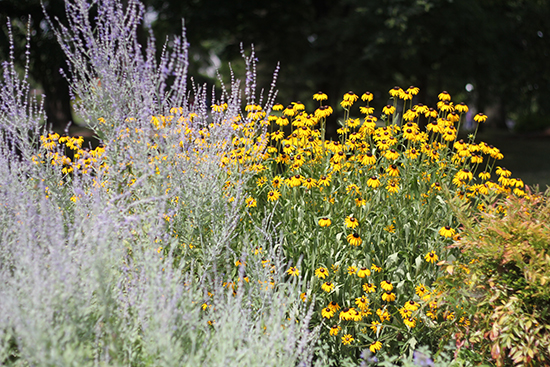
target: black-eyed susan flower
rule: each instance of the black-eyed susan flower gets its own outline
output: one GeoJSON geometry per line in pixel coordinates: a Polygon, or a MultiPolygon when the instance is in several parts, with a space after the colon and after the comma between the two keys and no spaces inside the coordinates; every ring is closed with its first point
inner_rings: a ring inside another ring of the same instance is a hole
{"type": "Polygon", "coordinates": [[[371,353],[375,353],[381,349],[382,347],[382,343],[380,341],[376,341],[369,346],[369,351],[370,349],[371,353]]]}
{"type": "Polygon", "coordinates": [[[386,190],[391,194],[393,194],[399,192],[399,185],[397,182],[397,181],[392,180],[391,182],[390,180],[386,186],[386,190]]]}
{"type": "Polygon", "coordinates": [[[320,118],[325,118],[329,116],[333,113],[333,109],[329,106],[320,106],[314,113],[315,118],[322,119],[320,118]]]}
{"type": "Polygon", "coordinates": [[[406,326],[410,328],[414,328],[416,325],[416,320],[414,318],[410,317],[403,320],[403,321],[406,326]]]}
{"type": "Polygon", "coordinates": [[[367,91],[367,92],[364,93],[361,97],[362,100],[366,102],[369,102],[373,100],[373,95],[372,93],[367,91]]]}
{"type": "Polygon", "coordinates": [[[399,153],[394,149],[390,149],[386,151],[385,150],[384,157],[389,160],[394,160],[398,159],[399,155],[399,153]]]}
{"type": "Polygon", "coordinates": [[[321,227],[327,227],[331,225],[331,220],[329,218],[325,217],[321,218],[320,218],[318,222],[321,227]]]}
{"type": "Polygon", "coordinates": [[[405,91],[407,92],[412,95],[413,95],[413,96],[418,94],[420,89],[419,87],[411,86],[405,91]]]}
{"type": "Polygon", "coordinates": [[[392,292],[387,291],[382,294],[382,300],[386,302],[391,302],[395,301],[396,297],[396,295],[392,292]]]}
{"type": "Polygon", "coordinates": [[[307,178],[302,181],[302,185],[308,189],[310,189],[317,186],[317,183],[315,179],[309,178],[307,178]]]}
{"type": "Polygon", "coordinates": [[[374,113],[374,107],[366,106],[361,106],[360,108],[359,106],[360,112],[361,113],[366,115],[370,115],[374,113]]]}
{"type": "Polygon", "coordinates": [[[450,95],[447,91],[443,91],[438,95],[438,99],[441,101],[449,101],[451,100],[451,96],[450,95]]]}
{"type": "Polygon", "coordinates": [[[488,116],[482,113],[479,113],[474,116],[474,121],[479,122],[477,123],[482,123],[486,121],[488,116]]]}
{"type": "Polygon", "coordinates": [[[298,276],[300,272],[298,268],[293,266],[291,267],[286,271],[289,275],[294,276],[298,276]]]}
{"type": "Polygon", "coordinates": [[[511,171],[510,171],[503,167],[497,166],[497,168],[495,172],[497,175],[508,178],[509,177],[511,176],[511,171]]]}
{"type": "Polygon", "coordinates": [[[377,176],[371,176],[367,181],[367,186],[371,187],[372,188],[378,188],[381,184],[381,183],[377,176]]]}
{"type": "MultiPolygon", "coordinates": [[[[352,105],[353,103],[357,101],[359,97],[353,92],[352,91],[348,91],[350,92],[345,93],[343,97],[343,102],[345,102],[349,103],[348,107],[352,105]]],[[[346,107],[347,106],[341,105],[344,107],[346,107]]]]}
{"type": "Polygon", "coordinates": [[[376,286],[372,283],[364,283],[362,287],[365,292],[368,293],[374,293],[376,290],[376,286]]]}
{"type": "Polygon", "coordinates": [[[323,318],[325,318],[329,319],[333,317],[335,312],[335,310],[334,310],[329,307],[326,307],[322,309],[321,313],[323,318]]]}
{"type": "Polygon", "coordinates": [[[268,192],[267,197],[268,201],[277,201],[280,197],[281,195],[279,191],[277,190],[272,190],[268,192]]]}
{"type": "Polygon", "coordinates": [[[455,178],[456,178],[462,181],[469,181],[473,179],[473,173],[467,169],[462,169],[455,174],[455,178]]]}
{"type": "Polygon", "coordinates": [[[390,96],[393,97],[399,97],[403,92],[403,91],[400,87],[396,86],[389,91],[390,96]]]}
{"type": "Polygon", "coordinates": [[[384,281],[381,282],[381,286],[383,290],[388,291],[388,292],[393,290],[393,284],[389,281],[384,280],[384,281]]]}
{"type": "Polygon", "coordinates": [[[348,235],[347,238],[348,243],[353,246],[359,246],[362,244],[362,240],[358,233],[354,232],[354,233],[348,235]]]}
{"type": "Polygon", "coordinates": [[[357,272],[357,276],[360,278],[364,278],[371,275],[370,269],[363,267],[364,268],[360,268],[357,272]]]}
{"type": "Polygon", "coordinates": [[[361,156],[360,160],[359,160],[361,164],[365,166],[374,165],[376,162],[376,157],[373,153],[369,151],[362,155],[361,156]]]}
{"type": "Polygon", "coordinates": [[[429,289],[423,284],[421,283],[415,287],[415,292],[419,297],[423,297],[425,294],[429,293],[429,289]]]}
{"type": "Polygon", "coordinates": [[[334,283],[330,282],[326,282],[322,284],[321,287],[325,292],[331,292],[334,288],[335,287],[334,283]]]}
{"type": "Polygon", "coordinates": [[[342,337],[342,341],[343,345],[347,345],[351,344],[354,340],[354,339],[351,334],[347,334],[342,337]]]}
{"type": "Polygon", "coordinates": [[[412,300],[411,300],[407,302],[406,302],[404,306],[405,309],[412,311],[416,311],[420,306],[418,303],[412,300]]]}
{"type": "Polygon", "coordinates": [[[373,332],[377,333],[382,329],[383,325],[378,321],[372,321],[371,324],[370,328],[373,332]]]}
{"type": "Polygon", "coordinates": [[[329,274],[329,272],[327,268],[325,267],[320,267],[315,270],[315,276],[316,276],[320,279],[325,279],[329,274]]]}
{"type": "Polygon", "coordinates": [[[337,302],[331,301],[327,307],[328,307],[335,311],[335,312],[340,309],[340,307],[337,302]]]}
{"type": "Polygon", "coordinates": [[[400,176],[399,175],[399,170],[396,164],[393,164],[386,168],[386,172],[387,172],[389,176],[396,177],[400,176]]]}
{"type": "Polygon", "coordinates": [[[324,93],[320,91],[313,95],[313,99],[319,101],[323,101],[328,99],[328,96],[324,93]]]}
{"type": "Polygon", "coordinates": [[[326,175],[322,175],[324,176],[321,176],[317,183],[318,183],[319,186],[329,186],[331,181],[331,177],[326,175]]]}
{"type": "Polygon", "coordinates": [[[272,110],[275,111],[282,111],[284,108],[285,107],[281,104],[275,104],[274,106],[273,104],[272,110]]]}
{"type": "Polygon", "coordinates": [[[348,308],[343,308],[341,312],[340,310],[339,318],[340,320],[347,321],[352,320],[353,317],[352,317],[350,313],[350,309],[348,308]]]}
{"type": "Polygon", "coordinates": [[[386,308],[382,309],[377,309],[376,313],[379,317],[381,322],[388,321],[391,319],[391,316],[386,308]]]}
{"type": "Polygon", "coordinates": [[[395,113],[396,109],[394,106],[390,105],[386,105],[382,110],[382,113],[386,115],[391,115],[395,113]]]}
{"type": "Polygon", "coordinates": [[[251,208],[252,207],[256,207],[257,205],[257,204],[256,200],[252,197],[248,197],[245,201],[247,207],[251,208]]]}
{"type": "Polygon", "coordinates": [[[374,264],[371,265],[371,270],[372,270],[379,273],[380,272],[382,271],[382,268],[374,264]]]}
{"type": "Polygon", "coordinates": [[[355,302],[359,309],[363,310],[368,309],[369,301],[365,296],[360,296],[362,297],[357,297],[355,300],[355,302]]]}
{"type": "Polygon", "coordinates": [[[468,106],[463,102],[461,102],[455,106],[456,111],[460,113],[467,113],[469,110],[468,106]]]}
{"type": "Polygon", "coordinates": [[[330,329],[329,334],[333,336],[336,336],[339,332],[341,329],[341,327],[337,325],[333,325],[330,329]]]}
{"type": "Polygon", "coordinates": [[[357,267],[353,265],[347,268],[348,275],[352,275],[356,273],[357,271],[357,267]]]}
{"type": "Polygon", "coordinates": [[[350,215],[351,216],[346,217],[345,220],[345,227],[353,229],[359,226],[359,221],[354,217],[350,215]]]}
{"type": "Polygon", "coordinates": [[[454,236],[456,232],[455,231],[454,229],[449,226],[444,226],[439,230],[439,234],[444,237],[446,238],[450,238],[454,236]]]}
{"type": "Polygon", "coordinates": [[[404,307],[398,310],[402,318],[404,319],[408,318],[412,316],[412,311],[407,309],[404,307]]]}

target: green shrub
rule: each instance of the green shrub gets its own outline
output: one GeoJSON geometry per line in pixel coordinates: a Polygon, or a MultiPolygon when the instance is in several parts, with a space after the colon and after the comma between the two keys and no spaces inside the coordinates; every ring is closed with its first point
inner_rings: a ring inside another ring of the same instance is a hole
{"type": "Polygon", "coordinates": [[[453,245],[461,250],[466,261],[446,265],[446,275],[440,280],[441,296],[445,298],[447,315],[455,311],[456,317],[444,326],[449,326],[448,333],[457,339],[457,345],[470,348],[495,361],[497,365],[533,366],[550,365],[550,266],[550,190],[543,194],[537,193],[521,198],[512,197],[488,207],[484,213],[473,219],[461,218],[464,225],[463,238],[453,245]]]}

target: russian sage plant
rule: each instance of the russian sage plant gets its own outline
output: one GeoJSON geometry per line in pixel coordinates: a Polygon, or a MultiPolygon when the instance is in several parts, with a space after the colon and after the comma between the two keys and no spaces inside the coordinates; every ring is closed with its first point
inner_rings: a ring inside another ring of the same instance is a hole
{"type": "Polygon", "coordinates": [[[137,2],[67,0],[67,24],[49,20],[68,59],[68,68],[65,72],[73,94],[77,113],[94,131],[101,142],[95,149],[87,148],[80,137],[60,136],[45,129],[42,107],[31,96],[26,74],[20,80],[12,59],[3,64],[0,124],[0,310],[0,365],[102,366],[113,365],[149,366],[310,365],[317,329],[309,330],[308,323],[312,310],[299,299],[300,284],[283,282],[285,266],[276,230],[268,220],[250,234],[237,236],[237,229],[246,219],[243,189],[253,174],[237,166],[226,164],[227,154],[240,143],[252,161],[261,155],[265,147],[264,114],[246,114],[240,105],[244,102],[268,112],[275,96],[272,89],[261,108],[262,98],[256,96],[254,55],[245,57],[247,72],[244,88],[233,75],[230,86],[209,99],[206,86],[187,87],[187,47],[184,37],[174,38],[157,61],[152,37],[143,52],[135,34],[143,16],[144,6],[137,2]]]}

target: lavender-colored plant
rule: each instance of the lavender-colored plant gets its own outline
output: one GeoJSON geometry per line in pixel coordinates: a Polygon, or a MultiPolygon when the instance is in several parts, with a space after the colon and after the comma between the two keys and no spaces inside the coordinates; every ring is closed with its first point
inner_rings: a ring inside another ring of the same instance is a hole
{"type": "MultiPolygon", "coordinates": [[[[66,72],[78,112],[102,140],[101,149],[88,150],[75,138],[58,137],[43,128],[43,110],[30,97],[26,75],[19,80],[12,60],[3,66],[0,122],[0,295],[0,365],[102,366],[106,365],[157,366],[206,365],[281,366],[310,365],[317,331],[307,329],[311,308],[298,297],[300,285],[282,281],[286,264],[278,248],[279,240],[270,222],[243,237],[235,235],[244,213],[243,187],[253,175],[223,162],[238,137],[247,149],[262,153],[262,123],[243,113],[241,103],[262,103],[261,96],[256,98],[254,55],[244,57],[248,69],[244,89],[233,75],[228,90],[224,86],[218,99],[214,90],[211,103],[228,105],[222,112],[208,107],[206,86],[194,86],[189,95],[186,88],[187,48],[184,37],[176,38],[157,63],[151,38],[145,53],[137,42],[136,29],[143,15],[143,6],[137,2],[67,0],[68,25],[49,20],[70,62],[66,72]],[[236,123],[254,132],[254,139],[247,139],[236,123]],[[272,261],[267,268],[258,255],[259,248],[272,261]],[[76,153],[72,161],[64,155],[70,148],[76,153]],[[236,258],[247,266],[234,266],[236,258]]],[[[262,108],[268,112],[274,96],[273,87],[262,108]]]]}

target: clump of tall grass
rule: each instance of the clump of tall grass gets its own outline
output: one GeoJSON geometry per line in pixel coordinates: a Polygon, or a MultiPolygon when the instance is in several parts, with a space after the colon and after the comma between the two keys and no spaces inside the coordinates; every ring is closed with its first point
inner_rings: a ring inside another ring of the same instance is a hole
{"type": "MultiPolygon", "coordinates": [[[[27,74],[20,80],[15,70],[13,57],[4,64],[0,110],[0,200],[0,310],[0,363],[4,365],[130,365],[135,366],[210,365],[311,365],[316,329],[307,329],[311,311],[299,298],[299,284],[281,282],[286,265],[279,249],[280,240],[268,220],[247,236],[235,236],[235,228],[245,216],[243,188],[253,175],[238,169],[230,171],[220,163],[240,125],[251,121],[240,108],[243,97],[249,103],[256,102],[253,57],[246,57],[247,73],[244,89],[235,77],[214,103],[224,105],[223,112],[210,109],[205,86],[194,86],[192,93],[187,91],[187,47],[184,36],[173,40],[156,62],[152,38],[143,52],[136,38],[136,28],[144,12],[139,2],[93,1],[74,0],[66,2],[68,25],[49,20],[69,60],[67,73],[78,113],[94,130],[102,144],[95,149],[86,148],[78,137],[64,137],[45,130],[43,109],[31,97],[27,74]],[[265,256],[271,259],[269,268],[261,260],[265,256]]],[[[274,93],[270,91],[262,108],[269,110],[274,93]]],[[[262,136],[261,126],[252,133],[262,136]]]]}

